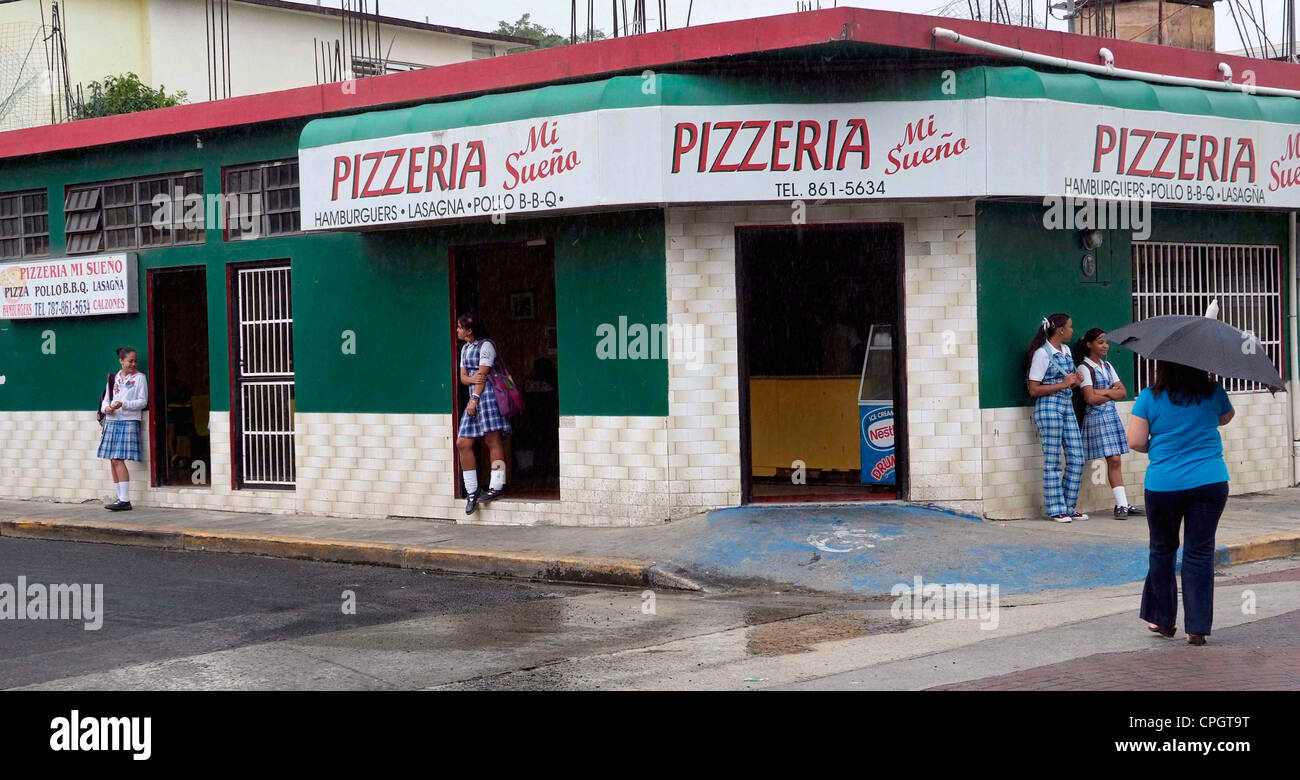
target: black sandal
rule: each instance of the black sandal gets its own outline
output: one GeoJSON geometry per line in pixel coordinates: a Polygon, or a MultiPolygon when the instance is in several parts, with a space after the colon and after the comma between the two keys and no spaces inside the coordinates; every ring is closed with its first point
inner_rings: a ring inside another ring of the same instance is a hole
{"type": "Polygon", "coordinates": [[[1162,628],[1151,625],[1148,625],[1148,630],[1167,638],[1172,638],[1176,632],[1176,627],[1172,626],[1167,628],[1162,628]]]}

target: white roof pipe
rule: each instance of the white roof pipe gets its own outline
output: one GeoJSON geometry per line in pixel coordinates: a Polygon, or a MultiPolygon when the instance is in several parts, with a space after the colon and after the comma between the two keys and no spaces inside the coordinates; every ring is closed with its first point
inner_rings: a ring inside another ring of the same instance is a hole
{"type": "MultiPolygon", "coordinates": [[[[1100,65],[1022,50],[966,36],[946,28],[936,27],[932,29],[932,37],[944,39],[973,48],[1017,59],[1053,67],[1076,70],[1100,75],[1127,78],[1165,84],[1242,92],[1241,93],[1300,98],[1300,90],[1287,89],[1204,79],[1199,79],[1118,68],[1113,66],[1113,54],[1107,49],[1100,49],[1099,54],[1107,64],[1100,65]]],[[[1220,63],[1220,72],[1230,79],[1231,69],[1224,63],[1220,63]]]]}

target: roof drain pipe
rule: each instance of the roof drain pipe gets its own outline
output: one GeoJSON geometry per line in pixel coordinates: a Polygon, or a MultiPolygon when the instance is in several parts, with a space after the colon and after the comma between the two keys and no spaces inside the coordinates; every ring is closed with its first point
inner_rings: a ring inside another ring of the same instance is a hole
{"type": "Polygon", "coordinates": [[[1190,78],[1150,72],[1131,70],[1113,67],[1113,54],[1108,65],[1101,65],[1031,52],[1006,46],[959,34],[947,28],[934,27],[931,36],[973,48],[1041,65],[1090,73],[1098,75],[1134,79],[1163,84],[1240,92],[1248,94],[1300,98],[1300,91],[1287,89],[1204,79],[1190,78]]]}
{"type": "Polygon", "coordinates": [[[1288,264],[1289,290],[1289,337],[1291,348],[1289,352],[1290,383],[1289,390],[1292,426],[1292,448],[1293,474],[1292,485],[1300,484],[1300,451],[1296,442],[1300,440],[1300,359],[1297,336],[1297,314],[1300,303],[1297,299],[1297,212],[1293,211],[1289,215],[1289,260],[1288,264]]]}

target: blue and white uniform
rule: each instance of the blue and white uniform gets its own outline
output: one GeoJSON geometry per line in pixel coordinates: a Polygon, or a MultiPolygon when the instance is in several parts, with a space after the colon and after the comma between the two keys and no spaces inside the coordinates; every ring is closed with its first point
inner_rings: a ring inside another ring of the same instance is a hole
{"type": "MultiPolygon", "coordinates": [[[[1128,454],[1127,435],[1113,399],[1100,404],[1088,406],[1081,430],[1084,449],[1084,460],[1089,461],[1113,455],[1128,454]]],[[[1084,378],[1080,387],[1092,386],[1096,391],[1111,389],[1118,380],[1117,373],[1112,365],[1104,361],[1099,365],[1087,357],[1082,367],[1084,378]]]]}
{"type": "Polygon", "coordinates": [[[122,402],[122,407],[112,412],[108,412],[110,402],[106,384],[100,411],[105,413],[103,432],[97,455],[100,459],[142,461],[140,429],[143,410],[148,404],[148,383],[144,373],[137,371],[129,375],[119,372],[113,376],[112,402],[122,402]]]}
{"type": "MultiPolygon", "coordinates": [[[[458,436],[468,438],[480,438],[490,431],[499,431],[507,437],[513,431],[508,421],[500,412],[494,394],[492,384],[489,380],[484,386],[477,404],[476,414],[472,417],[463,410],[458,429],[458,436]]],[[[496,360],[496,348],[490,340],[481,339],[474,342],[465,344],[462,348],[460,366],[471,375],[477,372],[481,366],[493,366],[496,360]]]]}
{"type": "MultiPolygon", "coordinates": [[[[1083,467],[1083,446],[1072,399],[1073,389],[1067,388],[1055,393],[1037,398],[1033,415],[1033,420],[1039,431],[1044,453],[1043,481],[1047,512],[1051,516],[1070,515],[1074,513],[1081,482],[1083,467]],[[1063,476],[1061,463],[1062,447],[1065,451],[1066,462],[1063,476]]],[[[1057,349],[1048,341],[1033,356],[1028,379],[1050,385],[1062,383],[1076,369],[1068,349],[1057,349]]]]}

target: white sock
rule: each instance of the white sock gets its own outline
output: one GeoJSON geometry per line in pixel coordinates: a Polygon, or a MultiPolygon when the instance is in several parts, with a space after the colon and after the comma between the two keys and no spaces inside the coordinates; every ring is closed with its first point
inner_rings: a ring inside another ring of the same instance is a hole
{"type": "Polygon", "coordinates": [[[119,501],[124,502],[129,502],[130,500],[129,496],[130,482],[126,482],[116,483],[117,492],[119,501]]]}
{"type": "Polygon", "coordinates": [[[1129,506],[1126,495],[1125,486],[1112,487],[1112,491],[1115,499],[1115,505],[1119,507],[1125,507],[1129,506]]]}
{"type": "Polygon", "coordinates": [[[474,494],[478,489],[478,480],[477,471],[471,470],[467,471],[463,471],[462,474],[467,494],[474,494]]]}
{"type": "Polygon", "coordinates": [[[490,477],[490,489],[494,490],[498,490],[504,487],[505,483],[505,469],[492,469],[490,477]]]}

